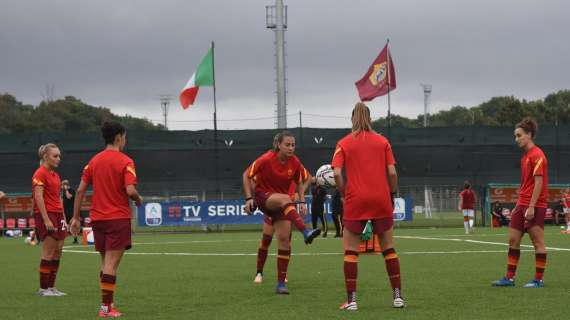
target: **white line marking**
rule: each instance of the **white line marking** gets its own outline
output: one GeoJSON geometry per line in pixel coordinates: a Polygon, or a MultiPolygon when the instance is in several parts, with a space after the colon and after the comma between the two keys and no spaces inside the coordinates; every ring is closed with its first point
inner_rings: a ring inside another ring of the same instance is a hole
{"type": "MultiPolygon", "coordinates": [[[[393,236],[396,238],[409,239],[428,240],[447,241],[464,242],[482,244],[488,244],[495,245],[508,246],[508,243],[500,242],[495,242],[485,241],[466,239],[443,238],[424,237],[408,236],[393,236]]],[[[570,248],[545,247],[547,250],[558,251],[570,251],[570,248]]],[[[534,246],[530,245],[525,245],[521,244],[521,247],[534,248],[534,246]]]]}
{"type": "MultiPolygon", "coordinates": [[[[127,255],[146,255],[169,256],[256,256],[258,253],[203,253],[181,252],[162,253],[160,252],[156,253],[144,252],[126,252],[127,255]]],[[[406,252],[399,252],[398,255],[411,255],[434,254],[460,254],[483,253],[504,253],[504,250],[474,250],[470,251],[428,251],[406,252]]],[[[330,252],[326,253],[293,253],[292,256],[319,256],[342,255],[344,254],[341,252],[330,252]]],[[[63,250],[67,253],[77,253],[98,254],[98,252],[92,251],[70,250],[63,250]]],[[[520,250],[524,252],[532,252],[535,250],[520,250]]],[[[269,256],[277,256],[273,253],[270,253],[269,256]]]]}

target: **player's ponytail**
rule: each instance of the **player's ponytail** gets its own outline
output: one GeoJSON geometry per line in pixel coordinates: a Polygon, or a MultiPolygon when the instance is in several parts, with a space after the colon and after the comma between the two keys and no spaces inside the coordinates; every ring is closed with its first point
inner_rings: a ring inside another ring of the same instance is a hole
{"type": "Polygon", "coordinates": [[[289,131],[285,130],[275,135],[273,142],[273,151],[275,152],[279,152],[279,144],[282,143],[283,139],[286,137],[293,137],[294,139],[294,135],[289,131]]]}
{"type": "Polygon", "coordinates": [[[536,136],[538,129],[538,125],[536,121],[533,118],[529,117],[525,117],[523,120],[516,124],[515,129],[519,128],[523,130],[525,133],[530,134],[530,135],[533,140],[536,136]]]}
{"type": "Polygon", "coordinates": [[[370,110],[363,102],[357,102],[352,112],[352,118],[351,116],[352,124],[352,131],[355,135],[363,131],[368,131],[368,132],[372,131],[372,126],[370,114],[370,110]]]}
{"type": "Polygon", "coordinates": [[[56,144],[52,143],[48,143],[44,145],[41,145],[38,150],[38,155],[40,160],[40,164],[43,164],[45,158],[49,152],[50,149],[57,149],[58,147],[56,144]]]}

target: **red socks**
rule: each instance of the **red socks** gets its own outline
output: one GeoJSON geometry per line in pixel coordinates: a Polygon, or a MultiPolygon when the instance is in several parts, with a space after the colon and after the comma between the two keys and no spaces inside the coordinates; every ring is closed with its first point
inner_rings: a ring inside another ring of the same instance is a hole
{"type": "Polygon", "coordinates": [[[51,273],[51,261],[46,260],[42,259],[40,263],[39,272],[40,278],[39,276],[40,282],[40,288],[43,289],[47,289],[49,288],[51,273]]]}
{"type": "Polygon", "coordinates": [[[272,236],[270,235],[263,234],[260,246],[258,250],[257,259],[257,273],[262,273],[264,268],[268,253],[268,248],[270,245],[272,241],[272,236]]]}
{"type": "Polygon", "coordinates": [[[48,285],[49,288],[51,288],[55,287],[55,282],[57,274],[59,267],[60,261],[58,260],[53,260],[49,263],[51,264],[50,269],[50,275],[48,285]]]}
{"type": "Polygon", "coordinates": [[[535,256],[535,264],[536,268],[535,277],[536,280],[542,280],[546,265],[547,254],[545,253],[536,253],[535,256]]]}
{"type": "Polygon", "coordinates": [[[299,214],[296,209],[296,205],[292,203],[289,203],[284,207],[283,212],[284,214],[288,219],[298,230],[302,232],[306,229],[305,224],[303,220],[299,214]]]}
{"type": "Polygon", "coordinates": [[[116,276],[114,276],[106,274],[102,274],[101,276],[100,283],[102,298],[102,305],[109,307],[112,305],[113,301],[114,292],[115,290],[116,276]]]}
{"type": "Polygon", "coordinates": [[[356,297],[357,275],[358,255],[360,254],[357,252],[348,250],[344,252],[344,269],[345,283],[347,294],[347,301],[351,302],[355,301],[356,297]]]}
{"type": "Polygon", "coordinates": [[[287,273],[288,266],[290,258],[291,251],[289,250],[283,250],[279,249],[277,259],[278,283],[284,283],[287,273]]]}
{"type": "Polygon", "coordinates": [[[517,249],[509,248],[508,253],[508,263],[506,277],[508,279],[513,279],[515,276],[518,263],[520,256],[520,249],[517,249]]]}
{"type": "Polygon", "coordinates": [[[390,282],[393,292],[394,298],[401,298],[401,285],[400,268],[399,259],[397,254],[394,248],[389,248],[382,252],[384,257],[386,268],[390,282]]]}

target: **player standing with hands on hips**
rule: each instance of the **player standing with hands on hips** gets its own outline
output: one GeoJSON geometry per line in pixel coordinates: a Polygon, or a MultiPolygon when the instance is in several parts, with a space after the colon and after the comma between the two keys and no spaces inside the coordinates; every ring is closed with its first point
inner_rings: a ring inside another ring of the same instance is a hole
{"type": "Polygon", "coordinates": [[[519,190],[519,197],[515,208],[512,213],[509,228],[509,245],[507,271],[505,277],[492,283],[493,286],[510,287],[516,285],[514,280],[520,255],[520,244],[525,231],[529,234],[535,249],[535,278],[523,286],[527,288],[543,288],[543,275],[545,270],[547,253],[544,241],[544,221],[548,198],[548,162],[544,153],[533,141],[536,136],[538,128],[536,121],[530,118],[525,118],[515,126],[514,134],[516,143],[524,152],[521,162],[521,182],[519,190]]]}
{"type": "Polygon", "coordinates": [[[393,237],[393,198],[397,189],[397,175],[395,167],[395,161],[390,144],[386,138],[372,130],[370,110],[364,103],[358,102],[352,112],[352,132],[338,142],[333,157],[332,163],[337,188],[341,193],[344,204],[343,232],[345,286],[347,291],[347,301],[341,305],[339,309],[354,311],[358,309],[356,298],[358,251],[360,240],[360,235],[364,229],[368,220],[372,220],[373,232],[379,235],[387,272],[393,291],[393,307],[402,309],[405,305],[401,291],[400,268],[399,259],[394,248],[393,237]],[[346,187],[342,173],[343,168],[348,181],[346,187]]]}
{"type": "Polygon", "coordinates": [[[100,253],[101,259],[100,283],[102,302],[99,312],[99,317],[118,317],[122,315],[113,305],[116,280],[116,274],[124,252],[131,248],[131,210],[128,199],[134,200],[137,206],[141,206],[142,198],[136,190],[137,179],[134,162],[122,152],[126,144],[126,129],[121,124],[114,122],[104,122],[101,128],[102,134],[106,144],[106,149],[94,156],[84,168],[80,184],[77,190],[74,207],[74,214],[71,224],[71,232],[75,235],[79,234],[80,220],[80,205],[89,185],[93,187],[92,207],[90,211],[95,243],[95,249],[100,253]]]}

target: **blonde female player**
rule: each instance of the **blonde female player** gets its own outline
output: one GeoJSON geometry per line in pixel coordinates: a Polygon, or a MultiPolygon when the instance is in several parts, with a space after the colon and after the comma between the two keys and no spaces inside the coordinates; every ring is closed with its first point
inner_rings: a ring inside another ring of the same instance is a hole
{"type": "Polygon", "coordinates": [[[61,152],[55,144],[49,143],[39,148],[38,153],[40,160],[40,166],[35,172],[32,178],[32,192],[35,219],[38,237],[43,243],[39,270],[40,280],[40,288],[37,293],[40,296],[62,296],[67,295],[55,288],[55,282],[60,262],[64,240],[67,234],[67,226],[64,213],[62,201],[60,196],[61,182],[59,175],[55,170],[58,168],[61,160],[61,152]]]}
{"type": "Polygon", "coordinates": [[[519,196],[516,206],[511,215],[511,220],[509,226],[509,243],[507,273],[503,278],[492,283],[493,286],[510,287],[516,285],[514,280],[520,255],[520,244],[524,233],[528,232],[535,249],[535,278],[523,286],[526,288],[543,288],[543,275],[545,270],[547,253],[544,241],[544,221],[548,198],[548,162],[544,153],[533,141],[536,136],[538,128],[536,121],[530,118],[525,118],[515,126],[514,134],[516,143],[524,152],[521,162],[521,182],[519,190],[519,196]]]}
{"type": "Polygon", "coordinates": [[[264,214],[271,217],[274,229],[278,242],[278,255],[277,259],[278,275],[276,293],[281,294],[290,294],[285,285],[285,281],[290,255],[289,245],[290,221],[303,234],[306,244],[310,244],[320,233],[319,229],[312,230],[306,228],[303,220],[297,211],[295,202],[290,198],[289,191],[292,182],[296,183],[299,196],[300,210],[302,214],[306,214],[306,206],[304,202],[304,185],[301,181],[302,175],[302,165],[299,159],[294,155],[295,147],[295,138],[290,132],[284,131],[277,137],[278,145],[276,150],[264,154],[252,163],[243,175],[243,186],[246,199],[245,210],[250,215],[258,206],[264,214]]]}
{"type": "Polygon", "coordinates": [[[393,200],[397,187],[397,175],[395,167],[395,162],[390,145],[387,139],[372,130],[369,108],[364,103],[358,102],[352,112],[352,132],[338,142],[333,157],[332,163],[336,184],[344,203],[344,215],[343,220],[344,270],[347,301],[340,306],[340,310],[358,310],[356,298],[358,251],[360,240],[360,235],[364,229],[368,220],[372,220],[373,232],[379,235],[387,272],[393,291],[393,307],[402,308],[405,304],[401,294],[400,266],[398,257],[394,248],[393,237],[393,200]],[[347,180],[346,187],[341,170],[344,169],[347,180]]]}

